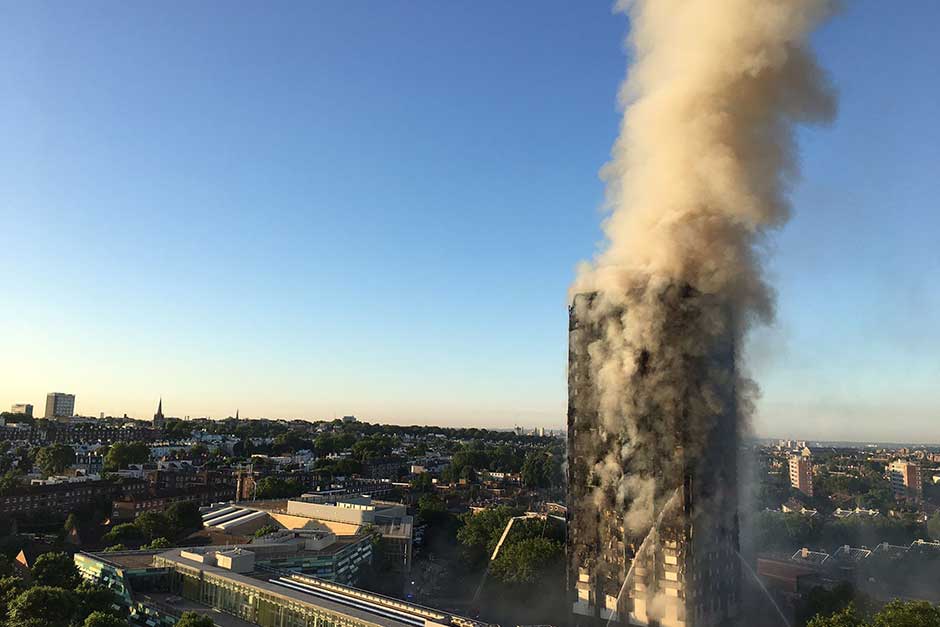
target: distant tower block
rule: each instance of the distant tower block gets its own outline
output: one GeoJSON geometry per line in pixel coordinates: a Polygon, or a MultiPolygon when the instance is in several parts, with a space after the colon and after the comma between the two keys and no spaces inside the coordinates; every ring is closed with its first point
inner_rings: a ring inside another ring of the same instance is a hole
{"type": "Polygon", "coordinates": [[[791,486],[806,495],[810,497],[814,496],[813,485],[813,466],[810,455],[792,455],[789,459],[789,473],[791,486]]]}
{"type": "Polygon", "coordinates": [[[34,409],[32,404],[17,403],[12,405],[11,413],[15,414],[19,414],[23,415],[28,418],[33,418],[33,411],[34,409]]]}
{"type": "Polygon", "coordinates": [[[626,430],[605,425],[599,410],[599,392],[591,362],[592,344],[603,341],[606,323],[623,321],[623,310],[609,309],[602,316],[595,309],[596,294],[577,295],[569,311],[568,504],[567,580],[571,612],[569,624],[575,627],[599,627],[608,624],[666,627],[717,627],[732,623],[738,611],[740,573],[736,490],[737,418],[734,383],[734,345],[727,331],[710,336],[703,326],[726,314],[717,304],[686,289],[668,288],[660,295],[664,304],[666,338],[676,337],[669,362],[641,352],[635,355],[640,366],[629,381],[633,397],[624,400],[633,408],[630,419],[643,436],[627,446],[626,430]],[[657,511],[650,514],[661,519],[638,532],[625,526],[625,505],[619,505],[615,489],[602,489],[593,470],[606,459],[620,459],[624,477],[653,478],[657,511]],[[662,381],[667,374],[682,381],[674,387],[685,392],[665,405],[659,403],[662,381]],[[717,402],[718,412],[699,417],[706,388],[717,402]],[[695,351],[681,342],[707,347],[695,351]],[[633,565],[631,580],[624,582],[633,565]]]}
{"type": "Polygon", "coordinates": [[[75,395],[55,392],[47,394],[44,418],[50,420],[68,418],[74,415],[75,401],[75,395]]]}

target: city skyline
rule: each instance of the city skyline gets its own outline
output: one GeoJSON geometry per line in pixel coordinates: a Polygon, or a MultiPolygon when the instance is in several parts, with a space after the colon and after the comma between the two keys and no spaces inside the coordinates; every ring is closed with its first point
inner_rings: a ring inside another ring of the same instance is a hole
{"type": "MultiPolygon", "coordinates": [[[[0,281],[21,304],[0,312],[0,349],[16,358],[0,366],[0,408],[27,402],[39,409],[50,390],[77,394],[77,411],[149,418],[162,394],[169,415],[262,415],[293,418],[356,414],[378,422],[544,426],[564,424],[566,291],[578,261],[590,258],[601,236],[597,223],[604,188],[596,173],[607,160],[617,128],[616,88],[625,71],[620,42],[628,26],[606,6],[538,5],[498,6],[498,29],[486,12],[439,6],[425,9],[293,7],[277,15],[205,5],[174,14],[106,3],[84,10],[62,6],[52,21],[38,4],[9,7],[4,21],[0,121],[9,140],[0,151],[0,221],[12,235],[0,254],[0,281]]],[[[758,436],[798,433],[808,438],[940,441],[940,359],[938,261],[931,239],[940,227],[933,205],[938,140],[929,59],[940,53],[929,27],[940,15],[937,7],[895,9],[864,0],[850,5],[813,40],[840,93],[840,116],[832,127],[800,132],[803,180],[794,193],[792,223],[771,238],[768,268],[778,289],[778,322],[753,334],[744,363],[763,391],[753,423],[758,436]]]]}
{"type": "MultiPolygon", "coordinates": [[[[166,414],[166,419],[195,420],[211,420],[216,421],[229,419],[286,421],[299,420],[312,423],[333,421],[352,416],[361,422],[393,426],[426,426],[448,428],[478,428],[496,431],[511,431],[521,428],[527,431],[536,431],[541,428],[554,435],[560,435],[567,429],[563,419],[560,423],[540,422],[534,420],[521,420],[516,423],[503,425],[469,424],[452,425],[433,420],[417,421],[385,419],[344,411],[323,415],[276,415],[268,413],[246,414],[236,407],[234,411],[213,414],[177,413],[166,414]]],[[[787,431],[786,426],[780,426],[778,432],[768,434],[752,432],[746,441],[757,443],[800,442],[815,446],[842,446],[895,447],[904,446],[927,447],[940,447],[940,440],[922,439],[890,439],[847,437],[831,438],[808,436],[803,431],[787,431]]],[[[124,412],[76,411],[75,417],[98,418],[102,412],[105,418],[122,418],[126,413],[128,419],[151,422],[154,409],[162,411],[163,396],[158,396],[154,407],[139,414],[124,412]]],[[[11,409],[0,408],[0,413],[18,413],[18,406],[33,405],[25,402],[8,404],[11,409]]],[[[44,419],[40,412],[33,415],[34,419],[44,419]]],[[[76,399],[76,406],[80,406],[80,401],[76,399]]]]}

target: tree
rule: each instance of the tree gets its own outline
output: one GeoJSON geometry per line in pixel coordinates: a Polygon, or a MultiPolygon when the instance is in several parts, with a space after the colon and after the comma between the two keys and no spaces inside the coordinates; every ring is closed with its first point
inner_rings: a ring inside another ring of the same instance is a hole
{"type": "Polygon", "coordinates": [[[477,474],[475,470],[472,466],[467,465],[461,469],[459,478],[469,483],[476,482],[477,478],[477,474]]]}
{"type": "Polygon", "coordinates": [[[505,583],[531,584],[542,579],[548,570],[561,565],[563,553],[562,544],[545,538],[535,537],[521,540],[508,545],[503,545],[499,554],[491,566],[491,573],[499,580],[505,583]]]}
{"type": "Polygon", "coordinates": [[[931,538],[935,540],[940,540],[940,512],[933,515],[927,522],[928,532],[931,538]]]}
{"type": "Polygon", "coordinates": [[[354,459],[342,458],[334,461],[331,470],[332,474],[342,476],[350,476],[362,472],[362,463],[354,459]]]}
{"type": "Polygon", "coordinates": [[[864,620],[852,604],[833,614],[828,615],[822,614],[818,615],[807,623],[807,627],[940,627],[940,608],[926,601],[905,601],[895,600],[890,602],[868,620],[864,620]]]}
{"type": "Polygon", "coordinates": [[[562,482],[560,462],[556,460],[554,455],[547,449],[529,452],[526,456],[521,469],[522,482],[529,488],[549,488],[562,482]]]}
{"type": "Polygon", "coordinates": [[[0,618],[7,616],[8,608],[11,603],[23,590],[25,585],[22,579],[12,576],[6,576],[0,579],[0,618]]]}
{"type": "Polygon", "coordinates": [[[202,515],[197,504],[191,501],[173,503],[167,508],[166,515],[172,525],[179,531],[195,531],[203,528],[202,515]]]}
{"type": "MultiPolygon", "coordinates": [[[[819,544],[820,537],[824,530],[820,519],[816,517],[809,517],[796,513],[783,513],[771,511],[760,511],[754,517],[755,543],[759,546],[782,551],[791,551],[801,547],[819,544]]],[[[839,544],[852,543],[844,540],[839,544]]]]}
{"type": "Polygon", "coordinates": [[[35,464],[45,475],[53,475],[61,473],[75,463],[75,454],[74,449],[70,446],[56,443],[39,449],[36,455],[35,464]]]}
{"type": "Polygon", "coordinates": [[[184,612],[180,620],[176,623],[175,627],[214,627],[215,624],[213,620],[209,617],[198,614],[194,612],[184,612]]]}
{"type": "Polygon", "coordinates": [[[98,611],[94,611],[85,618],[82,627],[128,627],[127,621],[121,618],[109,613],[98,611]]]}
{"type": "Polygon", "coordinates": [[[122,523],[113,527],[103,538],[106,544],[134,544],[138,543],[144,539],[143,534],[138,526],[133,523],[122,523]]]}
{"type": "Polygon", "coordinates": [[[422,457],[428,454],[428,445],[422,442],[419,442],[409,447],[408,452],[409,457],[422,457]]]}
{"type": "Polygon", "coordinates": [[[159,537],[176,537],[177,530],[166,514],[158,511],[148,511],[138,516],[133,524],[140,532],[143,537],[149,540],[159,537]]]}
{"type": "Polygon", "coordinates": [[[33,468],[34,460],[31,451],[34,450],[27,447],[20,446],[13,452],[16,458],[17,470],[23,473],[29,473],[33,468]]]}
{"type": "Polygon", "coordinates": [[[433,480],[430,474],[426,472],[423,472],[415,477],[411,482],[411,489],[419,493],[426,493],[433,492],[434,488],[433,480]]]}
{"type": "Polygon", "coordinates": [[[352,444],[351,449],[351,453],[354,458],[361,461],[388,456],[392,450],[392,445],[390,439],[384,436],[371,436],[359,440],[352,444]]]}
{"type": "Polygon", "coordinates": [[[107,553],[125,551],[129,549],[126,545],[118,543],[113,545],[107,546],[103,551],[107,553]]]}
{"type": "Polygon", "coordinates": [[[0,477],[0,496],[7,496],[13,493],[22,483],[23,474],[17,470],[9,470],[0,477]]]}
{"type": "Polygon", "coordinates": [[[858,596],[853,586],[846,582],[841,582],[831,589],[821,586],[815,586],[806,593],[796,608],[795,614],[798,623],[802,624],[816,616],[830,616],[849,608],[854,612],[859,611],[854,602],[858,596]]]}
{"type": "Polygon", "coordinates": [[[445,469],[448,482],[453,482],[460,478],[468,479],[472,479],[477,469],[487,468],[490,464],[490,456],[480,441],[472,441],[452,455],[451,464],[445,469]]]}
{"type": "Polygon", "coordinates": [[[170,548],[172,544],[167,538],[163,537],[159,537],[154,539],[150,543],[140,546],[141,550],[154,550],[170,548]]]}
{"type": "Polygon", "coordinates": [[[70,532],[78,529],[79,525],[79,520],[74,512],[70,512],[63,526],[63,527],[66,532],[70,532]]]}
{"type": "Polygon", "coordinates": [[[501,444],[496,447],[491,456],[491,460],[490,469],[498,472],[519,472],[521,468],[520,460],[522,456],[517,450],[505,444],[501,444]]]}
{"type": "Polygon", "coordinates": [[[67,627],[76,609],[76,602],[73,594],[69,591],[61,588],[39,585],[28,589],[17,596],[10,604],[8,612],[9,624],[21,627],[67,627]]]}
{"type": "Polygon", "coordinates": [[[823,616],[819,615],[812,619],[807,623],[807,627],[865,627],[865,623],[856,611],[855,606],[851,604],[838,612],[828,616],[823,616]]]}
{"type": "Polygon", "coordinates": [[[259,538],[264,536],[275,532],[282,528],[277,525],[273,524],[269,524],[261,527],[254,532],[253,537],[255,538],[259,538]]]}
{"type": "Polygon", "coordinates": [[[30,573],[33,580],[38,586],[50,586],[69,589],[76,587],[80,580],[80,575],[74,561],[69,555],[59,552],[49,552],[39,556],[32,567],[30,573]]]}
{"type": "Polygon", "coordinates": [[[439,522],[447,517],[447,506],[441,498],[432,494],[426,494],[421,496],[418,502],[418,513],[421,519],[427,523],[439,522]]]}
{"type": "Polygon", "coordinates": [[[545,487],[547,480],[544,473],[544,467],[542,459],[545,456],[534,453],[528,453],[523,463],[521,474],[524,485],[530,488],[545,487]]]}
{"type": "Polygon", "coordinates": [[[115,471],[126,467],[130,464],[139,464],[147,462],[150,458],[150,449],[148,445],[142,442],[134,442],[130,443],[118,442],[110,446],[104,460],[104,469],[110,471],[115,471]]]}
{"type": "Polygon", "coordinates": [[[169,419],[166,423],[164,430],[165,436],[170,439],[181,439],[189,437],[193,434],[193,430],[189,422],[181,420],[169,419]]]}
{"type": "Polygon", "coordinates": [[[301,450],[314,448],[314,442],[307,439],[305,432],[295,431],[289,431],[276,437],[274,441],[275,450],[278,454],[295,453],[301,450]]]}
{"type": "Polygon", "coordinates": [[[357,460],[349,458],[342,458],[338,459],[318,459],[315,463],[315,468],[318,473],[323,474],[328,474],[336,476],[348,476],[357,474],[362,471],[362,463],[357,460]]]}
{"type": "Polygon", "coordinates": [[[0,412],[0,417],[4,422],[4,424],[22,423],[26,424],[30,424],[34,423],[34,419],[31,417],[25,414],[9,412],[0,412]]]}
{"type": "Polygon", "coordinates": [[[75,590],[76,608],[75,622],[80,623],[93,613],[116,612],[117,600],[116,595],[108,588],[83,580],[75,590]]]}
{"type": "Polygon", "coordinates": [[[874,616],[871,622],[872,627],[940,627],[940,609],[926,601],[915,601],[903,602],[899,600],[893,600],[874,616]]]}
{"type": "Polygon", "coordinates": [[[284,479],[270,476],[262,479],[256,484],[256,494],[259,499],[267,499],[288,498],[299,496],[304,490],[304,485],[301,481],[294,478],[284,479]]]}
{"type": "Polygon", "coordinates": [[[520,511],[505,505],[501,505],[494,508],[488,508],[476,513],[469,512],[460,516],[460,520],[463,524],[457,533],[458,540],[467,547],[475,548],[488,555],[492,552],[508,522],[512,517],[519,515],[520,511]]]}
{"type": "Polygon", "coordinates": [[[857,496],[856,501],[857,506],[870,509],[877,509],[884,513],[896,506],[896,501],[890,485],[876,485],[866,492],[857,496]]]}
{"type": "Polygon", "coordinates": [[[194,459],[207,458],[209,455],[209,449],[206,445],[201,443],[197,443],[189,449],[189,456],[194,459]]]}
{"type": "Polygon", "coordinates": [[[440,477],[443,482],[448,484],[455,483],[459,477],[459,470],[452,464],[448,464],[441,470],[440,477]]]}

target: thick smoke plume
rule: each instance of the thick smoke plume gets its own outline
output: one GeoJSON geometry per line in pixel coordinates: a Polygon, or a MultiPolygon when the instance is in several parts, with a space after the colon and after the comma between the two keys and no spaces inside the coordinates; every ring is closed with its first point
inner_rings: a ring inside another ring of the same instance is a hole
{"type": "Polygon", "coordinates": [[[603,169],[610,214],[604,225],[606,244],[593,263],[582,266],[571,294],[594,293],[597,297],[574,301],[578,317],[601,326],[602,334],[589,347],[594,392],[603,428],[596,441],[599,453],[592,472],[598,508],[613,500],[624,513],[624,527],[637,535],[645,531],[672,492],[660,486],[660,476],[681,476],[681,469],[668,467],[699,458],[717,422],[731,414],[738,433],[747,420],[750,385],[735,366],[749,324],[773,318],[773,294],[762,276],[762,248],[767,232],[784,224],[790,212],[788,194],[798,173],[794,127],[800,123],[824,123],[835,114],[835,97],[807,44],[810,33],[833,9],[827,0],[634,0],[617,5],[630,17],[629,43],[633,62],[620,94],[624,115],[611,160],[603,169]],[[730,359],[710,359],[725,350],[730,359]]]}

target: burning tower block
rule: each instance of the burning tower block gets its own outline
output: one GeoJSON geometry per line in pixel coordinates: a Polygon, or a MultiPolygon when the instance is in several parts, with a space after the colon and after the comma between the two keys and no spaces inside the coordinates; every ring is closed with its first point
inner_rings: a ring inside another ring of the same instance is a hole
{"type": "Polygon", "coordinates": [[[568,484],[568,588],[573,626],[594,627],[602,623],[667,627],[706,627],[732,625],[737,612],[740,574],[736,487],[736,462],[739,427],[732,323],[725,306],[688,288],[671,286],[632,293],[614,304],[598,294],[578,294],[570,308],[569,329],[568,484]],[[640,333],[632,333],[631,325],[647,325],[640,333]]]}

